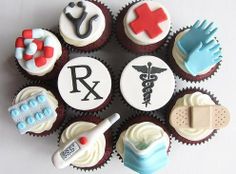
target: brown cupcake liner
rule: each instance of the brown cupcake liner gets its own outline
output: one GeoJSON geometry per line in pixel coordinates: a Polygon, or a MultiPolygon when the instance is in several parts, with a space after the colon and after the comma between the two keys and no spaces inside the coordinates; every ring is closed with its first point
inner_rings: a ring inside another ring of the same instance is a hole
{"type": "MultiPolygon", "coordinates": [[[[77,52],[88,53],[97,51],[107,45],[111,39],[113,32],[112,33],[113,17],[112,12],[108,6],[103,3],[99,1],[93,0],[87,0],[98,6],[102,11],[105,17],[106,22],[106,26],[104,31],[100,38],[96,41],[95,42],[83,47],[77,47],[68,43],[64,41],[63,36],[62,38],[61,34],[59,38],[62,43],[62,45],[72,52],[77,52]]],[[[59,30],[59,26],[58,29],[58,31],[60,34],[59,30]]]]}
{"type": "Polygon", "coordinates": [[[156,54],[154,53],[158,50],[163,50],[167,44],[167,41],[171,32],[172,28],[171,26],[171,28],[168,35],[162,40],[157,43],[148,45],[145,46],[136,44],[126,36],[126,34],[124,30],[123,20],[129,8],[136,3],[137,3],[144,0],[134,0],[134,1],[129,3],[120,10],[116,18],[114,26],[115,26],[115,31],[116,39],[121,46],[123,48],[127,51],[131,53],[138,54],[143,54],[147,53],[156,54]]]}
{"type": "Polygon", "coordinates": [[[104,102],[104,103],[99,106],[98,107],[91,110],[84,111],[76,109],[70,106],[66,103],[66,108],[70,111],[76,114],[80,113],[83,114],[88,114],[86,113],[93,114],[97,114],[106,110],[113,104],[115,96],[116,96],[117,92],[117,78],[114,73],[110,65],[105,61],[104,60],[94,56],[88,56],[95,59],[101,62],[108,70],[110,74],[112,82],[112,86],[110,94],[104,102]]]}
{"type": "MultiPolygon", "coordinates": [[[[201,75],[193,76],[192,75],[185,72],[179,67],[174,58],[172,54],[172,50],[174,45],[175,39],[178,34],[183,31],[190,28],[191,27],[184,27],[175,32],[169,39],[167,49],[167,54],[166,56],[168,60],[167,61],[169,65],[177,76],[181,79],[186,81],[187,82],[198,82],[207,80],[213,77],[215,74],[219,69],[221,65],[222,60],[213,67],[206,73],[201,75]]],[[[218,41],[217,38],[216,40],[218,41]]]]}
{"type": "Polygon", "coordinates": [[[25,134],[31,135],[29,136],[40,137],[44,137],[52,134],[58,130],[63,123],[65,118],[65,109],[64,104],[57,90],[51,86],[45,83],[39,81],[35,81],[33,82],[29,82],[24,85],[18,89],[14,96],[12,101],[14,101],[18,93],[23,89],[27,87],[34,86],[42,87],[51,92],[52,92],[56,99],[57,99],[58,103],[59,104],[57,110],[56,108],[57,118],[52,127],[50,130],[46,130],[41,133],[28,132],[25,134]]]}
{"type": "Polygon", "coordinates": [[[219,101],[217,99],[212,93],[207,90],[203,89],[204,88],[188,87],[190,88],[186,88],[179,91],[175,94],[171,102],[169,103],[168,108],[169,111],[167,115],[167,121],[168,127],[173,137],[179,142],[183,144],[190,145],[199,145],[204,144],[204,143],[209,141],[217,132],[217,130],[213,130],[213,132],[209,135],[203,139],[198,141],[192,141],[185,138],[178,134],[176,130],[169,124],[169,117],[172,109],[178,99],[182,97],[186,94],[190,94],[196,92],[201,92],[201,93],[209,95],[212,100],[217,105],[219,105],[219,101]]]}
{"type": "MultiPolygon", "coordinates": [[[[71,164],[69,165],[76,169],[78,170],[85,171],[94,171],[100,169],[109,163],[113,154],[113,134],[111,130],[109,130],[105,132],[106,144],[105,153],[103,157],[95,166],[89,167],[78,167],[71,164]]],[[[59,148],[59,144],[61,136],[64,130],[71,124],[78,121],[84,121],[93,123],[97,124],[101,122],[103,119],[99,116],[96,114],[91,115],[89,113],[78,115],[74,115],[65,123],[64,123],[59,132],[58,137],[57,143],[59,148]]]]}
{"type": "Polygon", "coordinates": [[[116,144],[119,138],[121,133],[126,130],[132,125],[137,123],[146,122],[146,121],[151,122],[163,128],[164,131],[168,134],[170,141],[169,140],[169,145],[167,153],[169,154],[171,149],[171,147],[172,141],[171,143],[172,137],[170,135],[168,128],[166,124],[162,118],[158,117],[158,114],[154,115],[150,113],[145,114],[147,115],[134,115],[130,117],[123,121],[117,129],[115,135],[115,140],[114,147],[116,154],[121,161],[123,162],[123,160],[121,156],[117,151],[116,148],[116,144]]]}
{"type": "MultiPolygon", "coordinates": [[[[28,80],[33,80],[38,81],[36,80],[44,81],[48,81],[57,79],[58,75],[60,71],[67,62],[69,59],[69,52],[66,48],[62,46],[62,55],[60,57],[56,62],[53,69],[48,73],[43,76],[31,75],[21,67],[16,59],[15,58],[15,63],[18,71],[28,80]]],[[[44,29],[54,34],[58,39],[60,42],[59,35],[59,34],[49,29],[44,29]]]]}

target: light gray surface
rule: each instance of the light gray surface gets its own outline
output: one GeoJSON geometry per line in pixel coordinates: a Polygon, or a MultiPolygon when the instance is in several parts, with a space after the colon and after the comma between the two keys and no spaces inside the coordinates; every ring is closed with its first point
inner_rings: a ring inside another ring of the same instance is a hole
{"type": "MultiPolygon", "coordinates": [[[[232,117],[230,125],[226,129],[222,130],[208,143],[204,145],[195,147],[183,145],[174,141],[171,149],[169,165],[158,173],[165,174],[190,174],[188,173],[197,174],[211,173],[215,174],[230,173],[234,171],[236,148],[236,142],[235,138],[236,128],[236,122],[235,118],[236,112],[235,101],[236,97],[235,68],[236,61],[235,54],[235,47],[236,35],[235,31],[236,25],[235,21],[236,13],[235,9],[236,5],[236,1],[232,0],[217,1],[215,0],[174,0],[170,1],[160,0],[169,10],[172,17],[173,27],[174,31],[179,28],[191,24],[198,19],[208,19],[216,22],[219,28],[217,35],[223,48],[224,56],[224,61],[218,73],[211,79],[205,82],[195,84],[187,83],[178,80],[178,89],[184,86],[198,86],[203,87],[211,91],[215,94],[223,105],[229,107],[232,117]]],[[[61,12],[65,5],[71,1],[65,0],[41,0],[37,1],[33,0],[0,0],[0,9],[0,62],[0,100],[0,130],[1,134],[0,143],[0,173],[50,174],[83,173],[69,167],[63,170],[58,170],[54,168],[50,160],[52,153],[57,149],[57,134],[44,138],[36,138],[28,136],[20,136],[16,130],[12,120],[8,118],[7,109],[15,92],[25,81],[17,71],[11,60],[14,50],[14,40],[24,28],[36,27],[51,28],[58,26],[58,19],[61,12]]],[[[113,39],[112,43],[99,52],[89,55],[97,55],[103,58],[114,67],[116,74],[126,61],[130,60],[136,56],[127,53],[117,45],[117,42],[113,39]]],[[[104,174],[133,173],[132,171],[124,167],[115,155],[106,167],[91,173],[104,174]]],[[[111,8],[115,15],[121,7],[125,5],[128,1],[124,0],[103,0],[111,8]]],[[[128,110],[121,103],[117,97],[114,104],[107,112],[120,112],[123,116],[128,110]]]]}

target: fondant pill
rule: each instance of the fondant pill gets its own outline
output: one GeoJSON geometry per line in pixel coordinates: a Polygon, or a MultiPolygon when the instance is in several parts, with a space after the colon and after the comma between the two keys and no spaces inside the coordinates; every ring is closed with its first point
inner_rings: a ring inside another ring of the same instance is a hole
{"type": "Polygon", "coordinates": [[[43,114],[47,116],[50,116],[52,114],[52,110],[51,109],[47,107],[48,108],[44,108],[43,110],[43,114]]]}
{"type": "Polygon", "coordinates": [[[27,29],[22,32],[22,36],[27,39],[34,38],[40,38],[44,36],[44,31],[41,29],[27,29]]]}
{"type": "Polygon", "coordinates": [[[41,103],[45,102],[46,101],[46,97],[44,95],[40,95],[36,97],[37,101],[41,103]]]}
{"type": "Polygon", "coordinates": [[[10,115],[12,118],[16,118],[20,113],[21,112],[17,109],[13,109],[10,111],[10,115]]]}
{"type": "Polygon", "coordinates": [[[30,116],[29,115],[26,119],[26,123],[30,125],[31,125],[35,124],[36,121],[34,117],[30,116]]]}
{"type": "Polygon", "coordinates": [[[29,110],[29,106],[26,104],[22,104],[20,107],[21,111],[25,112],[25,111],[29,110]]]}
{"type": "Polygon", "coordinates": [[[37,102],[35,99],[31,99],[28,103],[30,107],[36,107],[38,103],[37,102]]]}
{"type": "Polygon", "coordinates": [[[15,46],[16,50],[15,51],[15,58],[18,59],[22,59],[23,57],[24,47],[25,47],[24,43],[24,39],[22,37],[18,37],[15,42],[15,46]]]}
{"type": "Polygon", "coordinates": [[[27,60],[25,61],[32,59],[34,54],[37,52],[37,45],[36,44],[32,42],[33,43],[30,43],[27,47],[23,58],[25,59],[23,60],[27,60]]]}
{"type": "Polygon", "coordinates": [[[53,39],[49,36],[45,38],[44,43],[44,56],[47,58],[51,58],[53,56],[54,52],[53,43],[53,39]]]}
{"type": "Polygon", "coordinates": [[[26,128],[26,124],[22,121],[18,123],[17,124],[17,128],[21,130],[26,128]]]}
{"type": "Polygon", "coordinates": [[[36,112],[34,116],[37,121],[38,119],[38,121],[43,119],[44,117],[44,115],[42,113],[38,112],[37,113],[36,112]]]}

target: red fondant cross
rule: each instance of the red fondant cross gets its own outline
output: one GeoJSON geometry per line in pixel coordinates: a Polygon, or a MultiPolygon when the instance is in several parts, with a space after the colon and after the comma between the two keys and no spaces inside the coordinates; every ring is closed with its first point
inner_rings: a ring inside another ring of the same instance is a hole
{"type": "Polygon", "coordinates": [[[135,13],[137,14],[137,18],[129,24],[131,28],[135,34],[139,34],[141,32],[145,31],[150,38],[152,39],[161,34],[162,33],[162,29],[160,28],[158,24],[168,19],[167,16],[162,8],[160,8],[154,11],[151,11],[147,3],[145,3],[135,9],[135,13]]]}

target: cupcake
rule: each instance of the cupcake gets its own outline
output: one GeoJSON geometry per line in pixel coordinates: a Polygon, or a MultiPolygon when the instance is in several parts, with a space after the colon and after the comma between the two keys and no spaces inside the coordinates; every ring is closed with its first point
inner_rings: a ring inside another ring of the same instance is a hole
{"type": "Polygon", "coordinates": [[[218,101],[216,99],[213,95],[206,91],[201,89],[189,88],[191,89],[185,89],[175,95],[175,96],[170,107],[169,122],[172,134],[179,141],[185,144],[189,144],[194,145],[204,143],[210,139],[216,133],[217,129],[220,129],[226,126],[229,122],[229,111],[224,107],[219,105],[218,101]]]}
{"type": "Polygon", "coordinates": [[[113,150],[113,140],[111,131],[107,130],[120,118],[119,114],[115,114],[102,121],[99,117],[93,116],[81,116],[67,124],[66,128],[60,133],[59,138],[59,149],[54,153],[52,157],[52,161],[55,167],[61,169],[66,167],[70,165],[78,169],[85,170],[92,170],[100,168],[105,165],[110,158],[113,150]]]}
{"type": "Polygon", "coordinates": [[[131,119],[125,122],[121,129],[119,133],[120,134],[118,140],[116,144],[116,150],[124,163],[125,166],[139,173],[155,173],[159,170],[166,166],[168,162],[168,153],[170,149],[170,138],[166,130],[161,122],[155,118],[148,116],[139,116],[131,119]]]}
{"type": "Polygon", "coordinates": [[[27,85],[27,86],[19,90],[14,99],[11,107],[8,109],[10,117],[12,118],[20,134],[29,134],[35,136],[45,136],[50,134],[60,127],[64,119],[64,106],[59,98],[57,93],[53,90],[43,87],[43,85],[27,85]]]}
{"type": "Polygon", "coordinates": [[[181,78],[188,81],[199,81],[204,80],[211,77],[215,73],[219,67],[222,56],[220,45],[215,37],[215,33],[217,29],[212,22],[209,24],[206,20],[201,23],[198,20],[193,26],[182,29],[175,33],[173,37],[170,42],[169,49],[169,57],[168,55],[170,65],[174,72],[181,78]]]}
{"type": "Polygon", "coordinates": [[[105,5],[100,2],[93,0],[81,0],[77,2],[70,2],[64,9],[60,17],[59,22],[59,30],[61,35],[63,39],[67,44],[70,49],[80,51],[84,51],[86,52],[95,50],[99,48],[105,44],[108,40],[111,34],[112,24],[112,16],[110,11],[105,5]]]}
{"type": "Polygon", "coordinates": [[[158,57],[151,56],[145,55],[147,56],[141,56],[133,60],[126,65],[121,75],[120,80],[120,92],[124,99],[131,107],[141,111],[152,111],[157,110],[163,107],[171,98],[174,92],[175,86],[175,79],[173,74],[171,70],[167,64],[158,57]]]}
{"type": "Polygon", "coordinates": [[[111,102],[112,98],[112,80],[111,75],[107,67],[100,61],[94,58],[88,57],[78,57],[69,61],[62,69],[59,75],[58,80],[58,86],[59,92],[66,104],[67,104],[72,108],[79,111],[89,111],[94,112],[99,111],[103,109],[111,102]]]}
{"type": "Polygon", "coordinates": [[[16,39],[15,46],[15,56],[17,64],[18,70],[25,76],[31,79],[36,80],[48,80],[56,78],[59,72],[62,67],[68,60],[68,51],[62,47],[60,42],[57,38],[55,34],[50,31],[39,28],[35,29],[27,29],[23,30],[22,35],[16,39]]]}
{"type": "Polygon", "coordinates": [[[117,38],[123,47],[124,47],[130,51],[136,53],[146,53],[154,51],[162,45],[170,32],[171,26],[170,16],[166,8],[156,1],[145,0],[143,1],[137,1],[130,4],[123,8],[119,14],[117,18],[117,22],[116,31],[117,38]]]}

